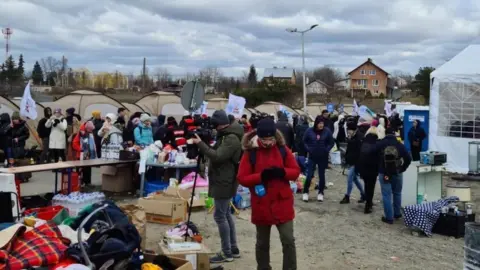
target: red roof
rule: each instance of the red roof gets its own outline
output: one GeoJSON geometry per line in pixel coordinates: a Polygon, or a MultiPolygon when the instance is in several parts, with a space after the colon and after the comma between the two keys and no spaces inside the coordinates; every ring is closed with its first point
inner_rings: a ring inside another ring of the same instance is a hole
{"type": "Polygon", "coordinates": [[[390,74],[384,70],[377,65],[373,63],[373,62],[371,58],[368,58],[365,62],[358,66],[350,72],[347,74],[349,75],[364,65],[368,63],[369,63],[374,66],[378,69],[383,72],[388,76],[390,74]]]}

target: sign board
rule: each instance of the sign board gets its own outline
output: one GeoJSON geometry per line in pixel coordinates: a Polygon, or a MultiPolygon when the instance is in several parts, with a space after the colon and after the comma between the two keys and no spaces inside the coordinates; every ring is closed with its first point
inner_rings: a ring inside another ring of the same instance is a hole
{"type": "Polygon", "coordinates": [[[414,122],[412,121],[417,120],[421,122],[425,122],[425,116],[423,115],[409,115],[408,118],[409,123],[410,122],[414,122]]]}
{"type": "Polygon", "coordinates": [[[246,103],[246,102],[245,98],[231,94],[229,94],[228,102],[225,110],[228,116],[230,114],[234,116],[236,117],[234,118],[239,118],[242,116],[246,103]]]}
{"type": "Polygon", "coordinates": [[[327,110],[329,113],[333,113],[334,111],[335,105],[332,103],[328,103],[327,106],[327,110]]]}
{"type": "Polygon", "coordinates": [[[202,106],[204,99],[205,95],[205,91],[203,87],[199,82],[195,81],[191,81],[187,83],[186,83],[183,88],[181,94],[181,103],[184,109],[192,113],[197,110],[202,106]]]}

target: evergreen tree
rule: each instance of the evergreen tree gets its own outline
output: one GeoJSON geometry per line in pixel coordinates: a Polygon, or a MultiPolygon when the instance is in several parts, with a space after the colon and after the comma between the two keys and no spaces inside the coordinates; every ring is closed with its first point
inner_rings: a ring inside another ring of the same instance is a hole
{"type": "Polygon", "coordinates": [[[250,68],[248,76],[248,84],[250,88],[252,88],[256,87],[257,81],[257,74],[255,66],[252,64],[250,67],[250,68]]]}
{"type": "Polygon", "coordinates": [[[17,75],[16,65],[14,60],[12,56],[9,56],[6,61],[5,64],[5,77],[11,82],[15,81],[17,77],[16,75],[17,75]]]}
{"type": "Polygon", "coordinates": [[[38,61],[35,62],[32,73],[32,79],[34,84],[38,85],[42,84],[44,80],[43,76],[43,72],[41,67],[38,61]]]}
{"type": "Polygon", "coordinates": [[[22,80],[25,76],[24,72],[25,74],[24,63],[23,54],[20,54],[18,62],[17,73],[17,79],[22,80]]]}
{"type": "Polygon", "coordinates": [[[3,83],[5,81],[6,77],[6,70],[5,65],[3,62],[0,66],[0,83],[3,83]]]}

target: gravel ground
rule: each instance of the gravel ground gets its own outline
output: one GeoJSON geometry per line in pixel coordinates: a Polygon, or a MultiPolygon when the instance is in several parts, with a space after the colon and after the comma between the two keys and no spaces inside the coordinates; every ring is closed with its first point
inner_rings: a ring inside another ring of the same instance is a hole
{"type": "MultiPolygon", "coordinates": [[[[339,205],[346,188],[346,177],[341,175],[340,169],[335,168],[327,171],[327,181],[335,183],[325,191],[325,202],[321,203],[314,201],[307,203],[301,201],[300,195],[297,195],[295,206],[296,210],[295,227],[298,266],[298,270],[367,269],[428,269],[443,270],[462,269],[463,255],[463,239],[457,239],[436,235],[430,238],[415,236],[403,225],[403,221],[399,221],[392,225],[388,225],[381,222],[382,210],[378,185],[376,189],[374,213],[370,215],[363,214],[363,206],[355,203],[359,196],[359,191],[354,188],[351,205],[339,205]]],[[[249,222],[250,210],[244,210],[236,221],[238,242],[242,253],[242,258],[230,263],[223,264],[226,270],[244,270],[256,269],[254,248],[255,244],[255,227],[249,222]]],[[[192,219],[199,227],[204,237],[206,245],[213,251],[219,251],[220,245],[217,228],[212,216],[205,211],[200,211],[193,214],[192,219]]],[[[271,241],[271,263],[274,270],[282,268],[282,250],[277,230],[272,230],[271,241]]],[[[169,227],[149,223],[147,227],[147,248],[156,250],[163,233],[169,227]]],[[[480,184],[475,183],[472,187],[472,197],[477,198],[480,192],[474,192],[480,189],[480,184]]],[[[311,199],[316,195],[312,191],[311,199]]]]}

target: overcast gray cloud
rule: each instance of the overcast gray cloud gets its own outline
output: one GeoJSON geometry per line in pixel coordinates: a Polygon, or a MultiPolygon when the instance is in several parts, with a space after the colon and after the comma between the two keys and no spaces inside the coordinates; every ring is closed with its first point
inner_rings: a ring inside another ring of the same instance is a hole
{"type": "Polygon", "coordinates": [[[180,75],[209,66],[220,67],[227,76],[239,76],[251,63],[260,68],[279,66],[299,67],[301,63],[301,44],[299,35],[286,32],[284,28],[291,27],[302,29],[314,24],[320,24],[317,28],[307,34],[305,47],[307,68],[329,65],[348,71],[369,58],[388,71],[401,70],[413,73],[422,65],[439,66],[477,38],[480,32],[480,0],[392,0],[388,1],[366,0],[275,0],[108,0],[0,0],[0,26],[13,28],[14,33],[11,39],[12,52],[16,57],[22,52],[30,69],[35,61],[50,56],[59,58],[64,54],[69,60],[69,65],[75,68],[85,67],[95,71],[107,71],[140,72],[143,57],[147,57],[149,70],[165,66],[172,74],[180,75]]]}

